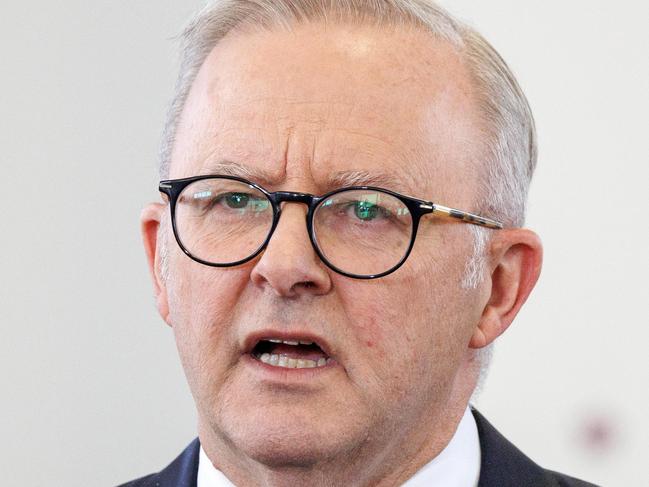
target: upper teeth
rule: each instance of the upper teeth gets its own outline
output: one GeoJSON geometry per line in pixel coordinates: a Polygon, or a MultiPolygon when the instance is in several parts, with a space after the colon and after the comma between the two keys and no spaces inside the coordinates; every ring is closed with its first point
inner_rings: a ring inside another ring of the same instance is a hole
{"type": "Polygon", "coordinates": [[[310,341],[295,341],[289,340],[271,339],[267,339],[267,341],[274,343],[280,343],[295,346],[299,344],[304,345],[311,345],[314,343],[310,341]]]}

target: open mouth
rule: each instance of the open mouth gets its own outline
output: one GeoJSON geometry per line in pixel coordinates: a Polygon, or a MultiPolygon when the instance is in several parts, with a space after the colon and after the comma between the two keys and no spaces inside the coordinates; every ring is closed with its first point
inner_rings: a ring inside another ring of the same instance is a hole
{"type": "Polygon", "coordinates": [[[300,369],[304,368],[317,368],[326,366],[332,360],[317,343],[311,341],[301,340],[284,340],[276,338],[267,338],[261,340],[256,344],[251,352],[252,356],[263,363],[275,367],[300,369]]]}

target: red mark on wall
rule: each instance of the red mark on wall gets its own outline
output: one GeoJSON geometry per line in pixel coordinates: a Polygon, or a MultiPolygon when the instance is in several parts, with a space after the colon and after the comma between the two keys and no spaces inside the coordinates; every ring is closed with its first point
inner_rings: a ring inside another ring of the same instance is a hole
{"type": "Polygon", "coordinates": [[[591,454],[602,455],[609,455],[621,444],[619,421],[615,415],[609,412],[591,412],[581,414],[578,425],[578,440],[581,448],[591,454]]]}

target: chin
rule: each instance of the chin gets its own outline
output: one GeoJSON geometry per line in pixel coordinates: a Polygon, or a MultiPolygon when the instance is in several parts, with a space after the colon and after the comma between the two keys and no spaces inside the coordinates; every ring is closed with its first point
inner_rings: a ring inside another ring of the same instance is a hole
{"type": "Polygon", "coordinates": [[[357,446],[355,439],[366,435],[350,434],[354,428],[339,417],[318,414],[319,412],[294,405],[278,404],[261,408],[256,405],[251,405],[247,408],[223,412],[222,421],[219,421],[222,434],[233,447],[252,460],[273,468],[289,467],[306,468],[331,460],[342,455],[347,455],[357,446]]]}
{"type": "Polygon", "coordinates": [[[275,421],[278,417],[269,415],[257,421],[248,421],[242,426],[225,432],[234,445],[248,457],[258,462],[271,467],[309,467],[335,456],[339,448],[335,440],[335,435],[327,437],[303,424],[293,424],[289,421],[279,421],[274,424],[268,424],[275,421]]]}
{"type": "Polygon", "coordinates": [[[300,468],[309,469],[314,467],[315,465],[323,463],[335,456],[334,452],[336,448],[328,448],[324,445],[318,445],[312,441],[306,435],[302,438],[295,438],[293,443],[288,443],[284,438],[267,438],[260,441],[246,442],[240,447],[246,456],[259,463],[271,468],[281,469],[282,468],[300,468]]]}

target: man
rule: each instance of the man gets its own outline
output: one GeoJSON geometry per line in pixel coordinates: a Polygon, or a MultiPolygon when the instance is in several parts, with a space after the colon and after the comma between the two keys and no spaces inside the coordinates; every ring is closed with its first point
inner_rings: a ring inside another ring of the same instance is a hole
{"type": "Polygon", "coordinates": [[[142,213],[142,229],[160,315],[173,330],[198,413],[198,438],[164,471],[127,484],[134,486],[296,486],[568,486],[588,484],[538,467],[503,438],[468,403],[486,363],[490,345],[509,326],[533,288],[541,268],[542,246],[534,232],[522,228],[526,193],[536,160],[534,124],[527,102],[508,68],[486,41],[427,0],[231,0],[208,6],[186,30],[180,78],[166,129],[161,165],[163,203],[150,204],[142,213]]]}

